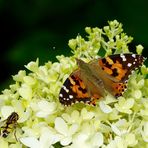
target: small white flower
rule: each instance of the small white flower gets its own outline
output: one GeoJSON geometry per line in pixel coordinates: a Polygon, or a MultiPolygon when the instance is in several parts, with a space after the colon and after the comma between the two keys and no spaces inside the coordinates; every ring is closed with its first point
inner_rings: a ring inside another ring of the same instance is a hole
{"type": "Polygon", "coordinates": [[[100,107],[103,112],[108,114],[108,113],[112,112],[112,108],[108,105],[106,104],[102,101],[100,101],[99,104],[100,107]]]}
{"type": "Polygon", "coordinates": [[[32,112],[30,108],[29,107],[26,111],[21,113],[20,111],[19,114],[19,118],[18,122],[21,123],[25,122],[26,121],[30,118],[31,114],[31,112],[32,112]]]}
{"type": "Polygon", "coordinates": [[[111,124],[111,128],[114,133],[119,136],[124,135],[124,134],[129,132],[128,131],[129,124],[125,119],[121,119],[119,120],[115,123],[111,124]]]}
{"type": "Polygon", "coordinates": [[[98,148],[103,145],[103,137],[102,133],[98,132],[97,132],[92,135],[83,133],[84,132],[82,132],[78,134],[73,138],[73,142],[71,146],[68,147],[71,148],[80,148],[78,147],[85,148],[98,148]]]}
{"type": "Polygon", "coordinates": [[[86,108],[83,108],[81,111],[81,115],[84,121],[85,120],[91,120],[94,116],[95,115],[94,112],[89,111],[88,112],[86,108]]]}
{"type": "Polygon", "coordinates": [[[114,140],[111,140],[109,144],[108,144],[106,148],[127,148],[127,144],[125,143],[124,139],[120,138],[122,137],[116,136],[114,140]]]}
{"type": "Polygon", "coordinates": [[[140,90],[135,90],[132,92],[132,96],[137,99],[140,99],[142,96],[142,94],[140,90]]]}
{"type": "Polygon", "coordinates": [[[73,142],[71,146],[68,147],[71,148],[80,148],[78,147],[85,148],[89,148],[90,144],[89,146],[87,142],[88,138],[88,135],[87,135],[83,133],[79,133],[76,137],[73,138],[73,142]]]}
{"type": "Polygon", "coordinates": [[[128,145],[126,146],[133,147],[138,143],[138,140],[136,140],[135,134],[130,133],[126,135],[125,138],[125,143],[128,145]]]}
{"type": "Polygon", "coordinates": [[[29,76],[25,76],[23,79],[26,84],[31,86],[34,85],[35,85],[36,81],[33,77],[29,76]]]}
{"type": "Polygon", "coordinates": [[[131,98],[130,98],[126,100],[124,99],[126,98],[120,97],[119,102],[115,104],[115,108],[120,112],[127,113],[127,114],[131,114],[132,112],[131,108],[133,107],[135,100],[131,98]]]}
{"type": "Polygon", "coordinates": [[[115,120],[120,119],[122,115],[120,115],[118,110],[115,108],[113,108],[111,113],[109,115],[109,120],[115,120]]]}
{"type": "Polygon", "coordinates": [[[25,67],[29,70],[33,72],[37,72],[38,71],[39,59],[37,59],[36,62],[32,62],[28,63],[25,67]]]}
{"type": "Polygon", "coordinates": [[[56,106],[57,106],[55,102],[49,102],[45,100],[41,100],[43,101],[39,101],[37,104],[38,108],[38,110],[36,114],[37,117],[46,117],[51,114],[53,114],[56,110],[56,106]]]}
{"type": "Polygon", "coordinates": [[[41,146],[42,144],[42,148],[49,148],[50,147],[57,142],[61,140],[60,139],[63,137],[61,135],[56,133],[56,132],[52,130],[54,129],[50,129],[46,127],[44,127],[41,131],[40,141],[39,139],[40,143],[41,146]]]}
{"type": "Polygon", "coordinates": [[[26,146],[30,148],[41,148],[40,143],[37,139],[38,138],[32,137],[27,137],[23,138],[18,139],[26,146]]]}
{"type": "Polygon", "coordinates": [[[25,77],[26,75],[26,71],[22,70],[20,70],[17,75],[13,76],[13,80],[15,80],[17,82],[23,82],[24,75],[25,77]]]}
{"type": "Polygon", "coordinates": [[[32,97],[32,88],[28,85],[24,83],[23,85],[22,83],[22,85],[19,89],[18,91],[21,97],[26,100],[30,100],[32,97]]]}
{"type": "Polygon", "coordinates": [[[91,142],[93,146],[97,148],[98,147],[102,146],[103,144],[103,137],[102,133],[98,132],[96,132],[92,138],[91,142]]]}
{"type": "Polygon", "coordinates": [[[117,98],[116,100],[115,97],[109,94],[107,94],[107,95],[103,100],[105,104],[110,104],[116,102],[118,102],[117,98]]]}
{"type": "Polygon", "coordinates": [[[55,130],[51,128],[43,126],[44,125],[39,126],[41,127],[40,134],[41,134],[40,137],[36,138],[38,137],[34,135],[33,137],[33,135],[31,136],[20,138],[20,141],[25,145],[31,148],[36,148],[34,147],[41,148],[51,148],[53,144],[54,144],[59,141],[60,141],[61,138],[64,138],[59,134],[57,134],[55,130]]]}
{"type": "Polygon", "coordinates": [[[5,120],[13,111],[14,113],[14,108],[11,106],[3,106],[1,109],[1,113],[5,120]]]}
{"type": "Polygon", "coordinates": [[[112,130],[116,135],[121,136],[121,132],[118,127],[114,124],[111,125],[112,130]]]}
{"type": "Polygon", "coordinates": [[[40,66],[38,69],[37,76],[39,77],[37,78],[48,84],[49,82],[49,78],[50,78],[48,74],[48,71],[47,67],[43,66],[40,66]]]}
{"type": "Polygon", "coordinates": [[[55,119],[55,128],[59,134],[60,133],[62,136],[63,134],[63,139],[60,140],[60,143],[63,145],[67,145],[71,143],[72,141],[72,135],[74,135],[78,129],[78,125],[77,124],[73,124],[70,126],[68,126],[64,120],[62,118],[58,117],[55,119]]]}

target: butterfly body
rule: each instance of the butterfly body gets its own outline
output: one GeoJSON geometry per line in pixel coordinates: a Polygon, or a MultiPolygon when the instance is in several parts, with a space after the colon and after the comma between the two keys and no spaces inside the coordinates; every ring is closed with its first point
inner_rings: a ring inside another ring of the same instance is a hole
{"type": "Polygon", "coordinates": [[[132,54],[119,54],[115,55],[111,55],[107,57],[94,60],[88,63],[86,63],[80,59],[76,59],[79,68],[72,73],[66,80],[63,85],[63,86],[60,91],[59,98],[61,103],[65,105],[71,105],[72,103],[79,102],[83,101],[82,102],[95,105],[97,100],[105,96],[108,91],[111,94],[116,97],[122,96],[122,95],[125,90],[127,86],[127,82],[128,78],[132,72],[132,71],[141,66],[144,60],[144,57],[140,55],[132,54]]]}

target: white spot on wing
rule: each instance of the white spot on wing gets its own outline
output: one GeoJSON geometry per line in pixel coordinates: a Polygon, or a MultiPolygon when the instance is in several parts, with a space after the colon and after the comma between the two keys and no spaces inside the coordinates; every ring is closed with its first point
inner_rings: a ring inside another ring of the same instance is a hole
{"type": "Polygon", "coordinates": [[[63,94],[58,95],[61,97],[63,97],[63,94]]]}
{"type": "Polygon", "coordinates": [[[129,63],[127,65],[128,67],[132,67],[130,66],[133,64],[129,63]]]}
{"type": "Polygon", "coordinates": [[[131,55],[133,56],[131,57],[136,58],[136,55],[134,54],[131,55]]]}
{"type": "Polygon", "coordinates": [[[68,93],[70,91],[64,86],[61,87],[68,93]]]}
{"type": "Polygon", "coordinates": [[[73,95],[69,95],[69,98],[72,99],[73,97],[73,95]]]}
{"type": "Polygon", "coordinates": [[[123,61],[126,61],[126,58],[124,54],[120,54],[120,58],[121,57],[123,61]]]}

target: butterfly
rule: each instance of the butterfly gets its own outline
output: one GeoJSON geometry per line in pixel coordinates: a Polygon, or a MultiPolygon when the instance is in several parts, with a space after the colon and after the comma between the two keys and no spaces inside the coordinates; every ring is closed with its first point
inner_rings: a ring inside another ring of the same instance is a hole
{"type": "Polygon", "coordinates": [[[80,59],[76,59],[78,67],[79,68],[74,71],[70,74],[70,75],[65,81],[60,91],[59,95],[59,99],[60,103],[67,106],[73,104],[77,102],[82,102],[94,105],[96,105],[96,101],[101,98],[106,96],[107,92],[108,92],[116,98],[123,95],[127,87],[127,82],[133,70],[140,67],[144,61],[146,59],[141,55],[127,53],[125,54],[118,54],[112,55],[94,60],[90,61],[92,62],[86,63],[80,59]]]}

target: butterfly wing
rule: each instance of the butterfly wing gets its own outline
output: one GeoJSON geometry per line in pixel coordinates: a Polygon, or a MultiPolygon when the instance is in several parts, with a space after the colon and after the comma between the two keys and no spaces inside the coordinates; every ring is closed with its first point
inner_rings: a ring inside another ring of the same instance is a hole
{"type": "Polygon", "coordinates": [[[140,55],[132,54],[117,54],[115,55],[111,55],[105,58],[99,59],[98,62],[102,69],[104,71],[111,76],[112,76],[117,80],[120,82],[124,82],[128,80],[128,78],[132,72],[132,71],[141,66],[144,60],[144,57],[140,55]]]}
{"type": "Polygon", "coordinates": [[[73,72],[66,80],[63,85],[60,91],[59,98],[60,102],[64,105],[68,105],[67,106],[72,104],[78,101],[79,102],[83,101],[84,102],[89,102],[90,100],[89,94],[88,94],[85,86],[83,82],[80,78],[80,76],[79,78],[80,73],[78,69],[77,71],[73,72]]]}
{"type": "Polygon", "coordinates": [[[109,91],[110,89],[109,87],[108,90],[110,93],[117,98],[117,97],[122,96],[127,87],[127,83],[126,82],[120,83],[115,83],[113,82],[111,86],[111,87],[113,91],[111,92],[109,91]]]}
{"type": "Polygon", "coordinates": [[[99,59],[99,66],[101,66],[101,69],[109,75],[115,78],[118,81],[115,81],[109,77],[106,77],[106,79],[104,79],[104,85],[105,89],[109,92],[114,96],[117,97],[122,96],[123,93],[127,87],[127,82],[129,77],[133,70],[140,67],[142,64],[144,60],[144,57],[140,55],[132,54],[119,54],[115,55],[112,55],[105,58],[99,59]]]}

